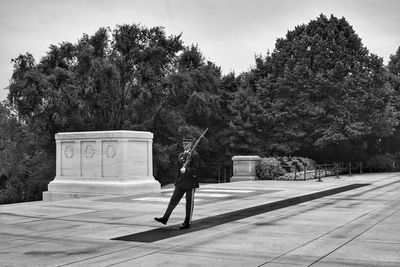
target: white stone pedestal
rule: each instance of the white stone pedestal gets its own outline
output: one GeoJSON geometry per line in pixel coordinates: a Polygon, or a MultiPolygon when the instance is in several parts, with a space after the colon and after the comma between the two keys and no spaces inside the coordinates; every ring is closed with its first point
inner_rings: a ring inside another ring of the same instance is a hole
{"type": "Polygon", "coordinates": [[[233,166],[233,177],[231,177],[230,181],[233,182],[238,181],[242,181],[255,180],[256,178],[256,164],[262,159],[258,156],[234,156],[233,158],[232,156],[233,166]]]}
{"type": "Polygon", "coordinates": [[[56,134],[56,177],[48,186],[48,191],[43,193],[43,200],[48,201],[95,195],[123,195],[146,192],[156,192],[160,191],[160,184],[154,179],[152,169],[152,144],[153,134],[149,132],[131,131],[98,131],[96,132],[73,132],[56,134]]]}

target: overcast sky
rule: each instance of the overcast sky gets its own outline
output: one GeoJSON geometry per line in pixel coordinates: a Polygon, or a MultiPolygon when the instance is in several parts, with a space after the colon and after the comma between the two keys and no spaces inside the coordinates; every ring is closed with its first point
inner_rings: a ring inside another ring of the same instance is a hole
{"type": "Polygon", "coordinates": [[[182,39],[186,45],[197,44],[207,59],[214,62],[222,68],[224,74],[234,71],[238,74],[251,68],[254,63],[254,55],[259,54],[265,55],[267,50],[273,51],[277,38],[284,37],[288,30],[293,30],[296,25],[305,24],[315,19],[322,13],[329,17],[332,14],[339,18],[344,17],[352,26],[370,52],[382,57],[386,65],[390,55],[395,53],[400,45],[400,0],[226,0],[62,0],[0,0],[0,100],[4,99],[8,92],[2,89],[8,86],[12,71],[11,59],[28,52],[33,54],[37,62],[44,56],[50,44],[58,44],[63,41],[75,43],[85,33],[91,35],[100,27],[108,27],[115,28],[115,25],[138,23],[148,27],[163,26],[168,34],[182,34],[182,39]]]}

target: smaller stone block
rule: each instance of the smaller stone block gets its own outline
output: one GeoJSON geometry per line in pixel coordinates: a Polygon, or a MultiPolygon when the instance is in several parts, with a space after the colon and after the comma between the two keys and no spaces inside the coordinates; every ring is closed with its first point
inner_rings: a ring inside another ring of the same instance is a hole
{"type": "Polygon", "coordinates": [[[258,156],[234,156],[233,158],[232,156],[233,166],[233,176],[230,181],[232,182],[239,181],[243,181],[256,180],[256,164],[262,159],[258,156]]]}

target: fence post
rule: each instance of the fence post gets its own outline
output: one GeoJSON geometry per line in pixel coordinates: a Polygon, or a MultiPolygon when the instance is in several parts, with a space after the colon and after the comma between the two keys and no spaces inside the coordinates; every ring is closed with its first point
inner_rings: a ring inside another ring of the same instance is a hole
{"type": "Polygon", "coordinates": [[[318,178],[317,182],[322,182],[320,173],[318,171],[318,178]]]}
{"type": "Polygon", "coordinates": [[[224,183],[226,183],[227,174],[226,176],[227,173],[226,172],[226,167],[224,167],[224,183]]]}
{"type": "Polygon", "coordinates": [[[362,162],[360,162],[359,165],[360,170],[360,174],[362,174],[363,173],[362,168],[362,162]]]}
{"type": "Polygon", "coordinates": [[[349,176],[352,176],[352,165],[350,161],[349,166],[349,176]]]}
{"type": "Polygon", "coordinates": [[[339,164],[335,162],[335,169],[336,175],[336,179],[340,179],[339,174],[339,164]]]}
{"type": "Polygon", "coordinates": [[[294,179],[296,182],[297,178],[297,169],[295,169],[295,175],[294,179]]]}
{"type": "Polygon", "coordinates": [[[307,176],[306,172],[307,168],[305,166],[304,171],[304,181],[305,181],[307,177],[305,176],[307,176]]]}

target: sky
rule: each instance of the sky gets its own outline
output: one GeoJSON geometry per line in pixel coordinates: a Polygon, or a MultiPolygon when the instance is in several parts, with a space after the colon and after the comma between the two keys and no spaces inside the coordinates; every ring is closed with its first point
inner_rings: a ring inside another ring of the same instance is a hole
{"type": "Polygon", "coordinates": [[[163,26],[168,36],[182,34],[182,39],[185,45],[197,44],[206,58],[220,66],[224,75],[233,70],[237,74],[250,69],[254,64],[254,55],[266,55],[266,52],[274,50],[276,38],[284,38],[288,31],[301,24],[306,24],[315,19],[322,13],[328,17],[332,14],[339,18],[344,17],[353,28],[369,51],[383,58],[386,65],[391,54],[395,54],[400,45],[400,0],[226,0],[25,0],[0,0],[0,101],[4,99],[8,93],[7,88],[13,69],[11,59],[27,52],[32,53],[37,63],[46,53],[50,45],[65,42],[76,43],[84,33],[92,35],[101,27],[109,27],[113,30],[116,25],[139,23],[145,27],[163,26]]]}

